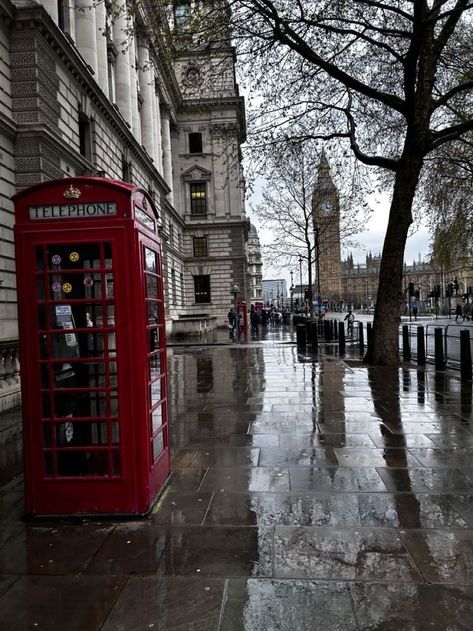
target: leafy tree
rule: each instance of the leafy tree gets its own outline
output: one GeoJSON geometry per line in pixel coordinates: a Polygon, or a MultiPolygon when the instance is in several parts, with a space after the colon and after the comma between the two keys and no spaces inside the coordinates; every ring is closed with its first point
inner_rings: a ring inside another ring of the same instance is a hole
{"type": "Polygon", "coordinates": [[[467,138],[460,142],[452,143],[448,147],[448,151],[444,149],[437,152],[431,161],[430,167],[425,175],[422,188],[424,193],[423,205],[429,209],[429,225],[434,236],[432,253],[434,262],[446,270],[455,263],[467,261],[473,250],[473,201],[471,195],[473,184],[473,156],[471,139],[467,138]]]}
{"type": "MultiPolygon", "coordinates": [[[[341,140],[361,164],[374,168],[376,174],[392,187],[392,197],[382,257],[372,343],[368,360],[376,364],[394,364],[398,362],[398,319],[405,243],[413,217],[413,204],[427,157],[464,137],[473,127],[472,97],[473,79],[473,34],[472,19],[473,0],[267,0],[228,0],[223,4],[231,10],[232,29],[246,73],[257,95],[250,131],[258,134],[259,152],[289,138],[311,138],[328,141],[341,140]]],[[[206,2],[223,15],[222,3],[206,2]]]]}

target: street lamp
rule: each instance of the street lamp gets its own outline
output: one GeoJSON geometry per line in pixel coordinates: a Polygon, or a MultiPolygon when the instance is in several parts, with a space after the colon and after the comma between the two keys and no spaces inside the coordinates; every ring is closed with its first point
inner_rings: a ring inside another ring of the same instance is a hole
{"type": "Polygon", "coordinates": [[[299,262],[300,280],[300,293],[301,295],[300,304],[302,308],[303,295],[302,290],[302,255],[299,255],[299,262]]]}
{"type": "Polygon", "coordinates": [[[236,313],[237,303],[237,296],[240,292],[240,288],[238,284],[236,283],[232,285],[231,290],[232,295],[233,293],[234,299],[234,307],[236,313]]]}
{"type": "Polygon", "coordinates": [[[293,311],[293,292],[294,288],[293,281],[293,272],[291,269],[290,273],[291,279],[291,285],[290,289],[291,295],[291,304],[290,306],[291,310],[291,314],[293,311]]]}

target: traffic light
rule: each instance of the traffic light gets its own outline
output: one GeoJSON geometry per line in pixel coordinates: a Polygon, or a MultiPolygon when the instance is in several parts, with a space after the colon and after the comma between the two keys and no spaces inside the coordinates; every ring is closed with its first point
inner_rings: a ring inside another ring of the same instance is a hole
{"type": "Polygon", "coordinates": [[[409,282],[408,287],[408,293],[409,297],[415,296],[414,295],[415,291],[414,284],[413,282],[409,282]]]}
{"type": "Polygon", "coordinates": [[[455,291],[456,296],[458,294],[459,284],[457,277],[454,277],[454,281],[453,284],[455,291]]]}
{"type": "Polygon", "coordinates": [[[418,301],[420,298],[420,290],[418,289],[414,291],[414,296],[418,301]]]}
{"type": "Polygon", "coordinates": [[[434,297],[438,299],[441,297],[441,288],[440,284],[437,284],[434,291],[435,291],[435,295],[434,297]]]}
{"type": "Polygon", "coordinates": [[[449,299],[450,298],[453,296],[454,284],[450,282],[446,286],[446,295],[449,299]]]}
{"type": "Polygon", "coordinates": [[[304,299],[307,300],[309,299],[309,292],[308,288],[305,288],[304,291],[304,299]]]}

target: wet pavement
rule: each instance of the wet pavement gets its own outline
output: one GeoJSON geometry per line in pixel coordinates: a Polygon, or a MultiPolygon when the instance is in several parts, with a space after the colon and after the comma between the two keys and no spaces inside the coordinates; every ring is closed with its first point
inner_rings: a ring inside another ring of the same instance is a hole
{"type": "Polygon", "coordinates": [[[473,465],[472,386],[461,386],[458,374],[404,367],[396,370],[364,367],[354,352],[339,359],[335,345],[320,346],[318,356],[298,353],[289,328],[279,327],[256,339],[231,343],[221,331],[206,345],[185,342],[168,348],[174,478],[147,521],[24,524],[22,520],[22,478],[18,475],[0,486],[0,617],[8,631],[40,629],[59,631],[134,631],[148,629],[194,631],[464,630],[473,628],[473,465]]]}

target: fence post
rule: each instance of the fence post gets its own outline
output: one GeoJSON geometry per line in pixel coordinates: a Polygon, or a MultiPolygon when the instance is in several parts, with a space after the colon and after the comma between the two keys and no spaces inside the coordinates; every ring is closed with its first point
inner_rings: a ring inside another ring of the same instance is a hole
{"type": "Polygon", "coordinates": [[[443,337],[443,333],[442,328],[435,328],[434,332],[435,352],[435,370],[443,370],[445,366],[444,354],[443,337]]]}
{"type": "Polygon", "coordinates": [[[364,339],[363,326],[363,322],[359,322],[358,324],[359,332],[359,347],[361,352],[363,352],[364,348],[364,339]]]}
{"type": "Polygon", "coordinates": [[[407,362],[409,362],[411,359],[410,341],[409,336],[409,326],[407,325],[403,325],[402,328],[403,350],[403,360],[407,362]]]}
{"type": "Polygon", "coordinates": [[[338,323],[338,330],[339,346],[339,350],[340,354],[343,354],[345,350],[345,330],[344,323],[343,321],[338,323]]]}
{"type": "Polygon", "coordinates": [[[296,333],[297,345],[301,347],[306,345],[307,341],[307,334],[306,325],[304,324],[297,324],[296,327],[296,333]]]}
{"type": "Polygon", "coordinates": [[[461,381],[468,381],[472,379],[472,360],[471,356],[470,333],[468,330],[460,330],[460,353],[461,375],[461,381]]]}
{"type": "Polygon", "coordinates": [[[424,326],[420,325],[417,328],[417,363],[420,365],[425,365],[426,359],[425,345],[425,341],[424,326]]]}

